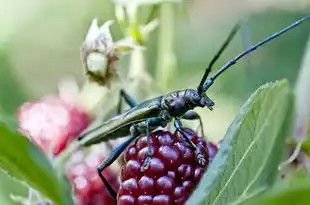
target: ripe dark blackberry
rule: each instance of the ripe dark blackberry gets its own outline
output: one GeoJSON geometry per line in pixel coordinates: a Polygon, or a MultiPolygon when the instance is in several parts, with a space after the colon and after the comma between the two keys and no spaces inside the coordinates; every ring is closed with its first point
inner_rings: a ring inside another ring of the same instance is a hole
{"type": "Polygon", "coordinates": [[[212,161],[217,153],[218,151],[218,146],[212,142],[208,141],[207,140],[207,144],[209,152],[209,162],[213,162],[212,161]]]}
{"type": "MultiPolygon", "coordinates": [[[[184,204],[200,180],[207,167],[199,164],[195,157],[194,150],[177,132],[173,134],[169,132],[160,130],[151,134],[152,156],[148,168],[144,171],[140,169],[147,155],[147,137],[145,136],[136,140],[135,143],[127,148],[124,155],[125,159],[125,163],[122,168],[121,177],[121,185],[119,189],[117,197],[118,201],[118,205],[146,205],[150,204],[155,205],[177,205],[184,204]]],[[[209,158],[207,148],[207,144],[203,139],[199,137],[190,129],[184,129],[187,135],[194,143],[201,152],[207,163],[209,158]]]]}
{"type": "MultiPolygon", "coordinates": [[[[197,136],[196,132],[188,128],[184,128],[183,131],[186,132],[187,136],[196,144],[198,143],[202,143],[204,147],[207,146],[209,155],[209,163],[212,162],[213,158],[214,158],[218,151],[218,146],[212,142],[210,141],[206,141],[202,138],[197,136]]],[[[179,133],[178,134],[177,132],[178,136],[180,136],[179,133]]]]}
{"type": "MultiPolygon", "coordinates": [[[[111,205],[116,204],[116,200],[113,198],[111,196],[100,179],[96,168],[103,159],[103,157],[101,157],[96,154],[92,154],[85,159],[79,156],[77,157],[72,156],[73,163],[71,163],[68,173],[69,179],[73,186],[76,201],[75,205],[104,205],[108,204],[111,205]]],[[[109,167],[102,172],[107,178],[107,179],[111,184],[116,191],[118,187],[118,177],[109,167]]],[[[81,153],[77,153],[78,156],[81,153]]]]}

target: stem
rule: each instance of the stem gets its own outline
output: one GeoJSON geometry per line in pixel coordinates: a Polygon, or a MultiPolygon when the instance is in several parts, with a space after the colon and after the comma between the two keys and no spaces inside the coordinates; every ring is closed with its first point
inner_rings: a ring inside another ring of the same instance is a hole
{"type": "Polygon", "coordinates": [[[141,50],[137,50],[132,53],[131,52],[130,65],[130,66],[127,78],[127,83],[130,83],[127,87],[128,92],[139,102],[140,100],[144,100],[148,93],[152,90],[150,86],[151,86],[152,79],[149,74],[146,67],[146,61],[144,53],[145,52],[141,50]]]}
{"type": "Polygon", "coordinates": [[[292,153],[288,159],[283,162],[278,166],[278,170],[282,170],[283,168],[284,167],[290,164],[297,158],[301,151],[302,147],[302,142],[298,142],[293,153],[292,153]]]}
{"type": "Polygon", "coordinates": [[[95,83],[90,82],[86,82],[80,93],[79,99],[78,103],[87,113],[93,117],[94,117],[98,116],[98,112],[102,115],[106,115],[109,111],[110,109],[114,109],[114,102],[116,102],[117,98],[113,93],[118,91],[120,88],[119,89],[119,84],[117,81],[113,81],[110,85],[110,87],[105,86],[101,86],[95,83]],[[105,105],[103,110],[103,105],[105,105]]]}
{"type": "Polygon", "coordinates": [[[161,5],[160,10],[160,23],[161,27],[159,33],[159,37],[158,42],[159,46],[158,51],[158,55],[156,75],[156,83],[157,81],[159,86],[160,84],[162,89],[167,90],[169,87],[176,70],[177,63],[174,51],[174,39],[175,31],[174,27],[175,21],[175,12],[174,3],[166,2],[161,5]]]}
{"type": "Polygon", "coordinates": [[[297,142],[300,142],[306,140],[309,134],[310,125],[309,121],[310,117],[310,98],[309,89],[310,83],[309,79],[310,75],[310,36],[309,38],[306,49],[302,64],[297,81],[296,88],[295,112],[294,138],[297,142]]]}
{"type": "MultiPolygon", "coordinates": [[[[130,61],[128,74],[127,78],[129,83],[130,83],[130,89],[129,89],[133,95],[136,99],[137,100],[141,100],[145,97],[145,93],[149,92],[149,86],[152,81],[152,80],[147,70],[147,68],[144,50],[140,49],[137,49],[132,52],[130,56],[130,61]]],[[[157,24],[158,23],[154,22],[147,25],[140,31],[143,37],[145,38],[149,33],[151,31],[155,28],[157,24]]]]}
{"type": "Polygon", "coordinates": [[[137,77],[143,77],[140,75],[143,75],[146,71],[145,67],[146,67],[145,59],[144,58],[144,54],[142,50],[136,50],[132,52],[130,58],[130,65],[128,74],[128,78],[129,80],[134,79],[137,77]]]}

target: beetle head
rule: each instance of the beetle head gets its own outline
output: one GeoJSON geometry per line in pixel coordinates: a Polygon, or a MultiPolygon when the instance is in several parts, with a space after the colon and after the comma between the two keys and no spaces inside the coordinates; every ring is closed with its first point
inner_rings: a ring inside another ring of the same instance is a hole
{"type": "Polygon", "coordinates": [[[187,90],[185,96],[186,94],[186,100],[188,104],[195,106],[203,107],[207,106],[210,110],[212,110],[215,103],[208,97],[205,93],[199,94],[199,91],[195,90],[187,90]]]}

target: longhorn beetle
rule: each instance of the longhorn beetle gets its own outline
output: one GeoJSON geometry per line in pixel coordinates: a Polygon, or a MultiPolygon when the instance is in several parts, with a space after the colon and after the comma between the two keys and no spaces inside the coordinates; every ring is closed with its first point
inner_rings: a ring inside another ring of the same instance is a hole
{"type": "MultiPolygon", "coordinates": [[[[142,134],[149,136],[150,131],[160,127],[165,127],[170,121],[174,121],[174,125],[176,129],[191,146],[196,150],[195,155],[198,162],[202,165],[206,164],[201,153],[194,143],[188,138],[182,130],[182,124],[180,119],[199,119],[199,115],[191,110],[197,107],[206,107],[212,110],[215,103],[206,95],[206,91],[209,89],[216,79],[220,75],[239,60],[248,54],[254,51],[259,47],[281,35],[305,21],[310,19],[310,14],[279,31],[261,41],[245,50],[225,64],[210,77],[207,79],[213,65],[228,45],[239,28],[239,24],[237,23],[218,52],[207,67],[199,85],[196,89],[188,89],[172,92],[168,94],[145,101],[137,105],[133,102],[134,107],[94,128],[81,134],[78,139],[80,146],[87,146],[109,140],[118,138],[124,136],[133,135],[122,144],[112,151],[108,157],[98,166],[98,174],[112,196],[116,198],[116,193],[101,173],[104,169],[116,160],[129,144],[142,134]]],[[[150,137],[147,138],[148,151],[147,156],[142,167],[142,170],[147,168],[152,157],[150,137]]],[[[127,103],[131,101],[130,97],[125,95],[127,103]]]]}

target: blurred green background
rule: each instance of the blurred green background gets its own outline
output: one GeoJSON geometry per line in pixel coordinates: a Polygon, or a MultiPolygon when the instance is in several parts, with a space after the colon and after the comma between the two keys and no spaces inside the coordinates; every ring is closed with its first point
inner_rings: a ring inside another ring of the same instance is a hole
{"type": "MultiPolygon", "coordinates": [[[[11,2],[2,2],[1,22],[2,28],[0,34],[1,43],[0,56],[1,65],[0,70],[0,100],[2,108],[8,115],[15,115],[16,109],[22,102],[28,99],[36,99],[48,93],[57,91],[57,84],[62,77],[72,76],[82,85],[84,80],[79,53],[79,47],[84,38],[91,21],[94,17],[98,17],[100,24],[109,19],[114,19],[114,5],[109,0],[103,1],[61,1],[43,2],[38,0],[20,1],[16,0],[11,2]]],[[[214,68],[218,68],[249,45],[258,41],[298,19],[307,13],[307,1],[236,1],[233,5],[227,1],[220,1],[194,0],[184,2],[186,11],[177,8],[175,39],[178,69],[170,90],[180,89],[189,87],[195,88],[198,84],[205,67],[219,47],[236,21],[241,18],[245,21],[243,28],[214,68]]],[[[259,85],[271,80],[287,78],[294,84],[310,29],[309,23],[306,23],[266,45],[250,55],[220,77],[209,93],[217,104],[215,111],[202,110],[206,124],[207,133],[212,137],[218,138],[222,136],[241,104],[259,85]]],[[[158,38],[157,39],[158,28],[152,34],[148,42],[147,63],[149,71],[153,74],[156,67],[158,38]]],[[[126,74],[128,66],[128,56],[121,60],[119,71],[126,74]]],[[[117,25],[112,25],[113,38],[118,39],[122,37],[117,25]]]]}
{"type": "MultiPolygon", "coordinates": [[[[6,115],[14,117],[18,106],[26,100],[39,98],[48,93],[57,92],[57,83],[64,77],[70,76],[75,78],[81,86],[84,80],[79,53],[80,45],[84,38],[91,21],[96,16],[99,20],[100,24],[109,19],[114,19],[114,7],[111,1],[103,0],[51,1],[30,0],[26,1],[18,0],[7,1],[1,0],[0,13],[0,108],[6,115]]],[[[174,80],[171,84],[170,90],[186,88],[195,88],[198,84],[206,66],[224,40],[236,21],[241,18],[245,20],[243,29],[214,68],[218,68],[241,51],[246,47],[258,41],[298,19],[310,11],[310,3],[306,0],[292,1],[284,0],[265,0],[239,0],[232,2],[228,0],[215,1],[205,0],[187,0],[185,9],[176,9],[175,40],[178,69],[174,80]]],[[[308,39],[310,28],[310,22],[307,22],[283,36],[264,46],[243,60],[221,76],[210,91],[209,94],[216,103],[215,110],[211,112],[207,109],[198,111],[203,115],[205,129],[208,136],[213,139],[219,139],[224,133],[241,105],[258,86],[269,81],[283,78],[287,78],[294,85],[301,62],[305,46],[308,39]]],[[[158,28],[151,36],[148,42],[147,59],[147,65],[151,74],[155,73],[157,57],[158,33],[158,28]]],[[[121,60],[120,72],[127,73],[128,57],[121,60]]],[[[113,37],[120,38],[121,34],[117,26],[113,24],[112,29],[113,37]]]]}

